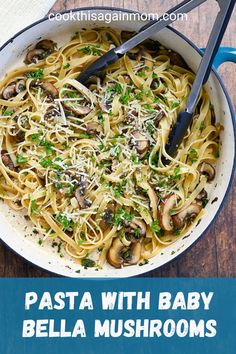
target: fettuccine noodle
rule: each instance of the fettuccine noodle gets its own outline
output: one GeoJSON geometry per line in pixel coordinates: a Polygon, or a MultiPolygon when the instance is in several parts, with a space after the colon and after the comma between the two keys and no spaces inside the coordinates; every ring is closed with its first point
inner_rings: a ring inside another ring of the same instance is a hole
{"type": "Polygon", "coordinates": [[[43,237],[39,241],[60,239],[61,244],[66,252],[85,267],[101,267],[108,261],[113,267],[145,263],[162,249],[183,236],[192,225],[202,217],[207,199],[206,187],[215,175],[214,165],[219,153],[219,136],[221,127],[215,123],[214,111],[206,91],[202,89],[192,124],[175,157],[168,156],[165,147],[170,132],[177,118],[177,113],[183,110],[195,76],[179,55],[150,40],[137,47],[111,66],[99,77],[92,77],[85,87],[75,79],[85,67],[111,48],[120,44],[127,33],[118,33],[110,29],[81,30],[67,43],[58,49],[51,40],[42,40],[27,53],[26,64],[8,73],[0,83],[0,127],[1,133],[0,186],[0,196],[16,213],[25,209],[35,228],[43,237]],[[164,166],[163,157],[170,160],[169,165],[164,166]]]}

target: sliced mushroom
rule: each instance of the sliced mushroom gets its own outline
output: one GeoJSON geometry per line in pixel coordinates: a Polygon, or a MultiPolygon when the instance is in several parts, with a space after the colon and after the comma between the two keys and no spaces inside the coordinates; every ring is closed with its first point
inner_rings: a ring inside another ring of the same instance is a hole
{"type": "Polygon", "coordinates": [[[105,211],[104,212],[102,220],[100,223],[100,228],[104,231],[108,229],[110,227],[114,217],[115,209],[115,203],[111,202],[109,202],[105,211]]]}
{"type": "Polygon", "coordinates": [[[25,139],[25,131],[19,130],[16,135],[15,138],[17,143],[23,142],[25,139]]]}
{"type": "Polygon", "coordinates": [[[158,51],[159,47],[160,47],[160,43],[157,41],[150,39],[146,39],[142,44],[149,50],[154,52],[158,51]]]}
{"type": "Polygon", "coordinates": [[[87,123],[86,127],[88,135],[89,134],[94,135],[98,133],[99,131],[99,126],[98,122],[94,122],[96,121],[87,123]]]}
{"type": "Polygon", "coordinates": [[[187,69],[188,67],[188,66],[184,60],[181,55],[173,51],[169,51],[169,56],[171,64],[174,65],[179,66],[179,67],[187,69]]]}
{"type": "Polygon", "coordinates": [[[76,103],[72,103],[68,101],[64,101],[63,103],[62,101],[63,106],[64,106],[71,111],[77,115],[86,115],[90,113],[92,109],[86,106],[82,106],[76,103]]]}
{"type": "Polygon", "coordinates": [[[123,253],[122,257],[124,260],[124,262],[130,264],[128,265],[133,265],[138,263],[140,259],[141,255],[141,243],[139,242],[132,242],[130,248],[130,255],[125,259],[124,255],[123,253]]]}
{"type": "Polygon", "coordinates": [[[146,225],[143,221],[138,219],[134,219],[131,223],[130,221],[130,227],[135,230],[138,228],[140,231],[140,236],[144,236],[146,233],[146,225]]]}
{"type": "Polygon", "coordinates": [[[120,268],[123,264],[131,265],[136,264],[139,262],[141,254],[141,243],[139,242],[135,242],[131,243],[130,247],[126,247],[121,241],[118,237],[114,239],[110,248],[107,255],[107,259],[110,264],[116,268],[120,268]]]}
{"type": "Polygon", "coordinates": [[[99,102],[99,105],[103,112],[109,113],[112,107],[111,102],[110,103],[107,99],[106,101],[99,102]]]}
{"type": "Polygon", "coordinates": [[[121,39],[122,41],[126,41],[132,37],[135,33],[136,32],[126,31],[121,31],[121,39]]]}
{"type": "Polygon", "coordinates": [[[1,156],[2,162],[7,168],[13,171],[15,170],[15,167],[13,161],[12,162],[10,155],[9,157],[9,153],[5,150],[2,150],[1,152],[1,156]]]}
{"type": "Polygon", "coordinates": [[[52,53],[54,50],[56,45],[57,44],[52,41],[53,40],[44,39],[37,43],[35,48],[37,49],[41,49],[48,53],[52,53]]]}
{"type": "Polygon", "coordinates": [[[138,55],[138,52],[134,51],[130,51],[132,52],[128,52],[127,55],[131,60],[136,60],[138,55]]]}
{"type": "Polygon", "coordinates": [[[154,122],[155,127],[159,127],[158,126],[160,122],[165,116],[165,112],[161,110],[162,111],[160,111],[155,115],[154,122]]]}
{"type": "Polygon", "coordinates": [[[110,264],[116,268],[120,268],[123,263],[123,259],[121,256],[122,251],[123,251],[125,246],[124,245],[121,241],[119,237],[118,237],[114,239],[111,246],[108,251],[107,256],[107,260],[109,263],[110,264]]]}
{"type": "Polygon", "coordinates": [[[204,199],[208,197],[208,195],[205,189],[203,189],[198,195],[196,198],[197,201],[202,201],[200,200],[204,199]]]}
{"type": "Polygon", "coordinates": [[[55,117],[60,115],[60,111],[59,110],[56,106],[52,105],[48,107],[45,114],[44,118],[50,118],[55,117]]]}
{"type": "Polygon", "coordinates": [[[25,62],[26,64],[37,63],[38,61],[39,60],[44,59],[46,55],[46,52],[42,49],[33,49],[29,50],[26,56],[25,62]]]}
{"type": "Polygon", "coordinates": [[[137,111],[133,109],[134,110],[129,110],[126,115],[125,119],[126,123],[129,123],[127,124],[134,122],[137,117],[138,117],[138,113],[137,111]]]}
{"type": "Polygon", "coordinates": [[[207,176],[208,181],[212,181],[215,177],[215,169],[210,163],[206,162],[202,162],[198,167],[199,172],[202,174],[207,176]]]}
{"type": "Polygon", "coordinates": [[[156,89],[158,88],[160,84],[158,78],[154,78],[152,81],[151,86],[150,84],[151,89],[155,90],[156,89]]]}
{"type": "Polygon", "coordinates": [[[2,97],[6,100],[8,100],[16,95],[16,84],[14,84],[16,83],[12,84],[8,86],[3,90],[2,97]]]}
{"type": "Polygon", "coordinates": [[[58,97],[59,94],[57,89],[52,83],[48,82],[42,82],[40,85],[47,95],[54,99],[54,98],[58,97]]]}
{"type": "Polygon", "coordinates": [[[15,86],[15,90],[17,94],[25,90],[26,86],[26,83],[24,79],[22,79],[18,81],[15,86]]]}
{"type": "Polygon", "coordinates": [[[92,205],[92,201],[89,199],[85,197],[86,188],[88,187],[88,182],[86,180],[82,180],[78,183],[78,187],[75,191],[75,196],[78,202],[80,207],[83,209],[90,207],[92,205]]]}
{"type": "Polygon", "coordinates": [[[202,208],[199,204],[195,203],[193,203],[187,207],[179,213],[173,216],[173,222],[176,228],[179,229],[183,228],[183,227],[186,223],[188,224],[192,222],[195,219],[202,209],[202,208]]]}
{"type": "Polygon", "coordinates": [[[141,158],[144,157],[149,148],[150,144],[148,139],[147,138],[144,134],[137,130],[132,133],[132,134],[135,140],[135,146],[137,151],[140,155],[141,158]]]}
{"type": "Polygon", "coordinates": [[[173,223],[172,218],[170,214],[170,210],[175,206],[177,197],[175,194],[171,194],[171,195],[166,196],[164,200],[162,201],[160,205],[161,209],[160,216],[160,223],[163,229],[167,231],[172,231],[173,229],[173,223]]]}

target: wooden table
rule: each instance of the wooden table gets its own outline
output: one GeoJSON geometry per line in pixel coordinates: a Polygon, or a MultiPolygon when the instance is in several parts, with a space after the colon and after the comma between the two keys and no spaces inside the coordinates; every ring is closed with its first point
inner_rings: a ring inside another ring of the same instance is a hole
{"type": "MultiPolygon", "coordinates": [[[[151,272],[147,275],[153,277],[232,277],[236,276],[236,223],[234,219],[236,215],[236,182],[227,202],[217,220],[210,230],[191,250],[175,261],[159,270],[151,272]]],[[[57,12],[78,7],[99,6],[109,6],[125,8],[137,10],[148,13],[162,13],[172,6],[180,2],[173,0],[85,0],[58,0],[51,11],[57,12]]],[[[208,0],[208,2],[188,15],[188,21],[175,23],[174,27],[184,33],[200,47],[204,47],[206,42],[217,11],[217,2],[208,0]]],[[[0,245],[0,277],[50,277],[52,275],[29,264],[21,258],[5,247],[0,245]]],[[[236,65],[228,63],[221,67],[220,73],[230,93],[235,109],[236,103],[236,92],[235,88],[236,76],[236,65]]],[[[224,38],[223,45],[232,46],[236,47],[236,9],[224,38]]]]}

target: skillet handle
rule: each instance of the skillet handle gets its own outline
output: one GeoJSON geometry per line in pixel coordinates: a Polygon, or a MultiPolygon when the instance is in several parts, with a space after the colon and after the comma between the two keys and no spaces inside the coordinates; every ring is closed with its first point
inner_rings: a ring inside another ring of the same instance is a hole
{"type": "MultiPolygon", "coordinates": [[[[231,62],[236,63],[236,48],[230,47],[220,47],[215,57],[213,65],[215,69],[218,69],[220,65],[226,62],[231,62]]],[[[204,52],[205,51],[204,47],[203,49],[200,49],[204,52]]]]}

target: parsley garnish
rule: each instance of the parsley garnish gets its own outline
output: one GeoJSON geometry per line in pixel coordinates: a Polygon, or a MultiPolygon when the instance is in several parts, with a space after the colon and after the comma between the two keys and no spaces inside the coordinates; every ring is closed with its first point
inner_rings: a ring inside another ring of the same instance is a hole
{"type": "Polygon", "coordinates": [[[152,135],[154,133],[155,129],[152,123],[151,122],[147,122],[146,124],[146,128],[149,134],[152,135]]]}
{"type": "Polygon", "coordinates": [[[132,213],[129,213],[125,210],[120,208],[116,210],[114,220],[114,224],[116,227],[125,220],[129,221],[133,221],[132,220],[134,216],[132,213]]]}
{"type": "Polygon", "coordinates": [[[63,69],[67,69],[70,68],[70,63],[68,63],[64,65],[63,68],[63,69]]]}
{"type": "Polygon", "coordinates": [[[140,70],[137,74],[138,76],[143,78],[146,77],[146,73],[145,70],[140,70]]]}
{"type": "Polygon", "coordinates": [[[124,95],[121,96],[119,100],[122,104],[127,105],[130,99],[130,94],[132,90],[129,88],[127,88],[124,95]]]}
{"type": "Polygon", "coordinates": [[[202,121],[199,128],[201,132],[202,131],[206,128],[206,125],[204,121],[202,121]]]}
{"type": "Polygon", "coordinates": [[[205,208],[209,201],[208,198],[204,198],[201,200],[202,208],[205,208]]]}
{"type": "Polygon", "coordinates": [[[73,225],[73,220],[72,220],[65,215],[66,214],[58,213],[56,217],[56,220],[62,225],[64,230],[66,230],[70,229],[73,225]]]}
{"type": "Polygon", "coordinates": [[[193,148],[191,148],[189,152],[189,160],[193,163],[197,161],[199,157],[197,150],[193,148]]]}
{"type": "Polygon", "coordinates": [[[143,262],[139,263],[139,266],[141,266],[145,265],[149,263],[148,259],[144,259],[143,262]]]}
{"type": "Polygon", "coordinates": [[[31,138],[31,141],[34,142],[38,142],[41,136],[42,136],[42,132],[37,132],[39,133],[33,133],[30,138],[31,138]]]}
{"type": "Polygon", "coordinates": [[[14,111],[10,110],[5,110],[3,114],[3,116],[12,116],[14,113],[14,111]]]}
{"type": "Polygon", "coordinates": [[[38,213],[39,211],[40,210],[36,207],[37,205],[37,200],[32,200],[31,203],[30,207],[30,211],[31,215],[35,213],[38,213]]]}
{"type": "Polygon", "coordinates": [[[108,87],[107,91],[110,92],[114,92],[118,94],[121,94],[123,90],[121,84],[117,83],[115,85],[108,87]]]}
{"type": "Polygon", "coordinates": [[[28,72],[28,77],[31,78],[35,79],[39,79],[39,80],[43,78],[44,77],[44,73],[43,69],[39,69],[34,71],[33,71],[29,73],[28,72]]]}
{"type": "Polygon", "coordinates": [[[181,175],[180,173],[181,171],[179,166],[178,166],[174,168],[173,173],[172,175],[168,177],[168,180],[171,182],[176,182],[181,179],[181,175]]]}
{"type": "Polygon", "coordinates": [[[100,110],[98,113],[98,121],[100,125],[102,124],[104,120],[103,114],[100,110]]]}
{"type": "Polygon", "coordinates": [[[26,157],[25,158],[24,154],[21,154],[17,156],[16,160],[17,164],[23,164],[27,162],[28,161],[26,157]]]}
{"type": "Polygon", "coordinates": [[[153,113],[151,112],[155,112],[155,109],[149,104],[144,104],[144,107],[147,111],[153,113]]]}
{"type": "Polygon", "coordinates": [[[101,52],[98,46],[92,45],[88,45],[90,46],[87,46],[83,48],[79,49],[79,51],[81,51],[85,54],[91,55],[98,56],[102,53],[101,52]]]}
{"type": "Polygon", "coordinates": [[[159,222],[157,219],[153,221],[150,227],[152,231],[158,235],[158,236],[162,236],[164,232],[162,228],[160,227],[159,222]]]}
{"type": "Polygon", "coordinates": [[[52,166],[52,162],[53,161],[44,159],[39,162],[41,166],[45,168],[51,166],[52,166]]]}
{"type": "Polygon", "coordinates": [[[115,198],[119,198],[122,194],[126,183],[125,179],[122,183],[123,184],[117,183],[113,190],[114,192],[114,194],[115,198]]]}
{"type": "Polygon", "coordinates": [[[139,159],[138,155],[132,154],[130,158],[130,160],[131,160],[133,164],[137,164],[137,165],[141,163],[141,161],[139,159]]]}
{"type": "Polygon", "coordinates": [[[82,258],[81,264],[85,269],[93,267],[96,265],[95,261],[88,258],[84,258],[83,260],[82,258]]]}
{"type": "Polygon", "coordinates": [[[158,76],[154,71],[152,74],[152,78],[154,79],[158,78],[158,76]]]}
{"type": "Polygon", "coordinates": [[[42,139],[39,144],[41,146],[45,147],[46,153],[47,156],[52,154],[52,150],[53,152],[52,148],[54,145],[50,142],[46,140],[42,139]]]}
{"type": "Polygon", "coordinates": [[[214,150],[213,154],[215,158],[219,158],[220,157],[220,153],[219,149],[215,150],[214,150]]]}
{"type": "Polygon", "coordinates": [[[171,109],[174,109],[180,106],[180,102],[177,102],[177,101],[173,103],[171,107],[171,109]]]}

